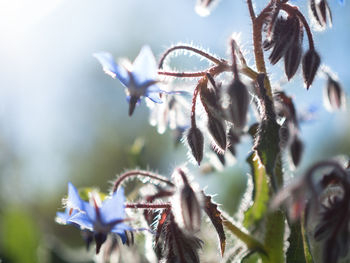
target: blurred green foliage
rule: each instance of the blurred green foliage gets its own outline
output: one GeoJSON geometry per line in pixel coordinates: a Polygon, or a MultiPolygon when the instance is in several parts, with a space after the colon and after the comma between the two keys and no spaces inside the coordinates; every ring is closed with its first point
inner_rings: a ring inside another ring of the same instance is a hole
{"type": "Polygon", "coordinates": [[[0,258],[2,258],[4,263],[8,262],[23,263],[34,263],[38,262],[38,246],[39,248],[41,234],[37,224],[32,214],[28,212],[22,207],[12,207],[14,208],[7,207],[1,216],[1,241],[0,258]]]}

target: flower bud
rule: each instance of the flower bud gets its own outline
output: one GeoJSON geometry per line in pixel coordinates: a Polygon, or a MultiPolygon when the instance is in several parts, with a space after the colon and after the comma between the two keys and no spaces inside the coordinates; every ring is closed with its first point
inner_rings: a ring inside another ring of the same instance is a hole
{"type": "Polygon", "coordinates": [[[342,109],[345,107],[345,94],[339,82],[330,77],[329,77],[327,82],[327,86],[325,87],[324,98],[324,102],[327,108],[331,111],[335,110],[342,109]]]}
{"type": "Polygon", "coordinates": [[[276,19],[274,33],[273,37],[274,47],[269,57],[271,64],[276,64],[284,55],[289,48],[294,43],[298,43],[300,34],[300,24],[299,19],[295,16],[288,16],[287,19],[280,17],[276,19]]]}
{"type": "Polygon", "coordinates": [[[325,0],[313,0],[309,1],[311,13],[314,19],[321,28],[324,29],[327,25],[327,17],[330,27],[332,24],[332,16],[330,8],[327,1],[325,0]]]}
{"type": "Polygon", "coordinates": [[[249,94],[247,88],[239,79],[235,79],[228,88],[228,93],[230,100],[230,104],[228,107],[227,112],[227,116],[230,121],[235,125],[235,128],[240,129],[244,128],[245,125],[247,120],[248,107],[249,103],[249,94]]]}
{"type": "Polygon", "coordinates": [[[309,89],[309,88],[313,81],[318,69],[320,65],[320,57],[317,52],[313,49],[309,49],[304,55],[302,63],[303,75],[304,81],[307,89],[309,89]]]}
{"type": "Polygon", "coordinates": [[[291,143],[290,147],[290,151],[292,159],[292,161],[295,167],[297,167],[299,164],[302,156],[303,150],[303,144],[301,140],[299,139],[297,135],[295,135],[291,143]]]}
{"type": "Polygon", "coordinates": [[[184,171],[180,168],[176,170],[173,176],[176,184],[178,188],[178,194],[179,200],[175,198],[174,203],[175,201],[174,208],[178,207],[180,211],[175,211],[175,219],[188,231],[192,233],[197,231],[200,229],[201,219],[201,208],[200,203],[195,192],[191,186],[187,177],[184,171]]]}
{"type": "Polygon", "coordinates": [[[187,141],[193,155],[199,166],[203,158],[203,154],[204,140],[202,132],[196,126],[189,128],[187,135],[187,141]]]}
{"type": "Polygon", "coordinates": [[[216,145],[221,149],[224,151],[225,151],[227,142],[226,137],[226,125],[224,121],[220,120],[215,118],[210,115],[208,115],[208,129],[214,140],[216,145]]]}
{"type": "Polygon", "coordinates": [[[299,44],[293,44],[287,51],[284,56],[285,72],[286,75],[289,81],[293,76],[294,76],[298,68],[301,61],[302,53],[302,46],[299,42],[299,44]]]}

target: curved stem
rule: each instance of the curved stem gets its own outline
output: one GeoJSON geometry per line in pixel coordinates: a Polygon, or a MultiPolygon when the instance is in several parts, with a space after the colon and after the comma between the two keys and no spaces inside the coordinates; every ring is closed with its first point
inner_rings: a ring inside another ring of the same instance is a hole
{"type": "Polygon", "coordinates": [[[147,177],[151,179],[159,181],[167,184],[170,186],[174,187],[174,185],[171,181],[164,177],[157,174],[146,171],[138,170],[133,170],[125,173],[118,177],[114,184],[113,189],[113,193],[116,192],[121,183],[126,179],[130,177],[136,177],[140,176],[147,177]]]}
{"type": "Polygon", "coordinates": [[[171,204],[169,203],[158,204],[146,203],[126,203],[125,206],[125,208],[134,208],[149,209],[169,209],[171,208],[171,204]]]}
{"type": "Polygon", "coordinates": [[[303,14],[300,12],[298,8],[290,5],[289,4],[281,3],[280,6],[281,9],[285,11],[289,14],[293,14],[297,15],[304,26],[308,37],[309,45],[310,50],[314,50],[314,42],[312,33],[307,21],[303,14]]]}
{"type": "Polygon", "coordinates": [[[222,62],[221,60],[203,51],[198,49],[191,46],[185,45],[179,45],[170,48],[163,54],[159,62],[158,68],[160,69],[163,68],[163,65],[166,58],[170,53],[176,50],[182,49],[184,50],[188,50],[197,54],[204,57],[210,61],[211,61],[216,64],[221,64],[222,62]]]}
{"type": "Polygon", "coordinates": [[[207,83],[207,79],[206,77],[202,77],[204,78],[200,79],[194,91],[192,99],[191,117],[191,127],[195,128],[196,126],[195,112],[196,108],[196,104],[197,96],[199,92],[201,89],[202,85],[206,85],[207,83]]]}

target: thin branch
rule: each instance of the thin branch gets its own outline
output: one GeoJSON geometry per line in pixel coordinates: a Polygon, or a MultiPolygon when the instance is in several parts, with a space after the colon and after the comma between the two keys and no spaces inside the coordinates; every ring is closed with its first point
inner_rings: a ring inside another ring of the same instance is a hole
{"type": "Polygon", "coordinates": [[[186,78],[193,78],[202,77],[206,75],[207,71],[191,72],[174,72],[162,71],[158,71],[158,74],[161,75],[169,76],[173,77],[186,78]]]}

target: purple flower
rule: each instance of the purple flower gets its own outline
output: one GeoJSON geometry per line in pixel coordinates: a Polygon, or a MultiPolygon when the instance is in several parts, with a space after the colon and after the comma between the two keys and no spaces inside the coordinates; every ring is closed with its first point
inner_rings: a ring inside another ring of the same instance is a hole
{"type": "Polygon", "coordinates": [[[136,106],[139,102],[141,97],[144,96],[156,103],[162,103],[158,93],[165,92],[160,89],[156,79],[157,75],[157,66],[155,58],[149,46],[143,46],[139,54],[131,65],[130,61],[126,61],[117,64],[110,53],[106,52],[101,52],[93,54],[94,57],[98,59],[102,66],[104,71],[113,78],[118,78],[121,83],[126,87],[126,93],[129,104],[129,115],[131,116],[136,106]]]}
{"type": "Polygon", "coordinates": [[[82,201],[75,187],[69,182],[68,198],[66,204],[66,211],[63,213],[58,211],[56,220],[58,223],[65,224],[71,224],[85,231],[92,233],[96,243],[96,253],[98,253],[102,245],[106,240],[108,233],[113,233],[119,235],[121,238],[123,243],[125,243],[127,238],[125,232],[126,230],[132,231],[131,227],[123,223],[125,220],[124,201],[125,201],[123,189],[119,189],[119,191],[113,194],[113,196],[102,201],[101,201],[98,193],[91,192],[90,202],[82,201]]]}

